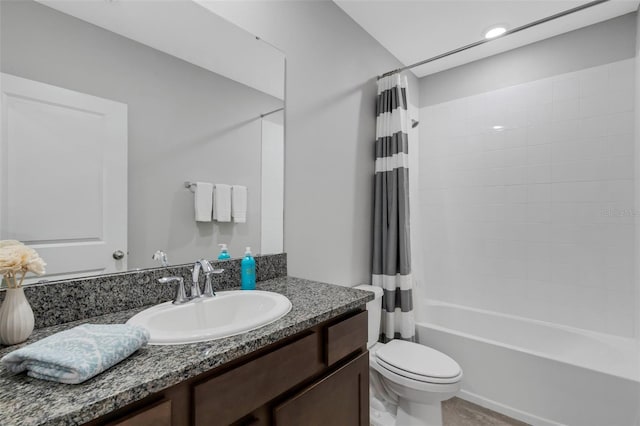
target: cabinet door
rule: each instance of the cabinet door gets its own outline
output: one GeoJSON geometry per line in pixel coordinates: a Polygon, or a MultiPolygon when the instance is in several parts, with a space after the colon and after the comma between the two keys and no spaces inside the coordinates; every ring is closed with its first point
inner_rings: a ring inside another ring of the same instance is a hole
{"type": "Polygon", "coordinates": [[[276,426],[330,426],[369,426],[369,354],[366,352],[325,378],[307,388],[278,406],[274,410],[274,421],[276,426]]]}

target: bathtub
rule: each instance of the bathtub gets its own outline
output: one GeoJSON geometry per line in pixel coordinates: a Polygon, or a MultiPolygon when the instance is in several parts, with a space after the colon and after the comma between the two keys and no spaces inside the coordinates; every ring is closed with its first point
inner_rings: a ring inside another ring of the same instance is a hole
{"type": "Polygon", "coordinates": [[[640,426],[640,347],[636,340],[601,334],[539,321],[430,300],[426,300],[417,310],[416,330],[419,343],[432,347],[449,355],[461,365],[463,372],[461,398],[533,425],[620,426],[640,426]]]}

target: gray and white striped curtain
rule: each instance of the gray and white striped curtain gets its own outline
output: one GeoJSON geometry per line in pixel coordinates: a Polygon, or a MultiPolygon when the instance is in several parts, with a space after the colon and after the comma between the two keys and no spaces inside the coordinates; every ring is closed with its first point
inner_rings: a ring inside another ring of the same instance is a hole
{"type": "Polygon", "coordinates": [[[377,122],[375,154],[374,236],[372,285],[382,287],[384,291],[381,331],[381,341],[386,342],[393,338],[414,341],[415,329],[412,298],[413,286],[411,270],[409,198],[408,135],[410,126],[407,107],[407,77],[395,74],[378,80],[378,91],[376,112],[377,122]]]}

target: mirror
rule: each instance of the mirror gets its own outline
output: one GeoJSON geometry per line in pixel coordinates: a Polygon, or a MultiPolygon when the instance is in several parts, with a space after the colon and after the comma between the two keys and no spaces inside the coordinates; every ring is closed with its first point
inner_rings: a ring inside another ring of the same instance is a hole
{"type": "Polygon", "coordinates": [[[2,140],[0,144],[0,239],[17,239],[34,247],[48,265],[45,277],[30,277],[33,282],[161,266],[152,256],[158,249],[165,252],[170,264],[190,263],[200,258],[216,259],[220,242],[228,245],[231,257],[241,257],[248,245],[256,255],[283,251],[284,83],[285,58],[281,52],[192,1],[168,2],[141,2],[133,0],[72,2],[55,0],[21,0],[0,2],[0,70],[2,74],[2,140]],[[246,186],[246,221],[196,221],[194,185],[185,188],[185,181],[246,186]]]}

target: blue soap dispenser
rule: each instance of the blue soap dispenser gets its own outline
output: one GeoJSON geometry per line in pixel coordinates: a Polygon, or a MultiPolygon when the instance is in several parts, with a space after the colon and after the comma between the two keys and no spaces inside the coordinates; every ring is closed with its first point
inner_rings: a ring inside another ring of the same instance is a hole
{"type": "Polygon", "coordinates": [[[219,244],[220,249],[220,253],[218,257],[218,260],[225,260],[230,259],[230,256],[228,252],[227,245],[225,244],[219,244]]]}
{"type": "Polygon", "coordinates": [[[250,247],[247,247],[243,258],[241,262],[241,290],[254,290],[256,285],[256,277],[255,260],[252,256],[250,247]]]}

